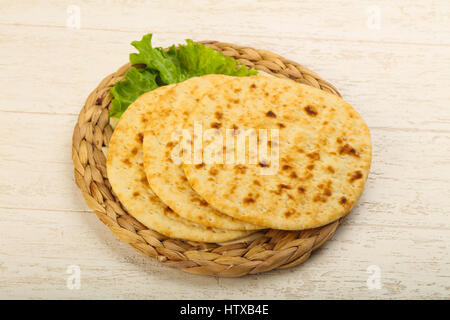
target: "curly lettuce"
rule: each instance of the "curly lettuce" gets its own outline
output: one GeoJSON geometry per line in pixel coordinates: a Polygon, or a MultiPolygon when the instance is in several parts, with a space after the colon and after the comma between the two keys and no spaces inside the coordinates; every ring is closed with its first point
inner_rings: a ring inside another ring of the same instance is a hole
{"type": "Polygon", "coordinates": [[[181,82],[193,77],[209,74],[221,74],[233,76],[249,76],[257,74],[256,69],[248,69],[232,58],[224,55],[200,43],[196,43],[189,39],[186,40],[186,44],[181,44],[177,47],[171,46],[167,51],[160,47],[153,48],[151,42],[152,34],[148,34],[143,37],[141,41],[133,41],[131,44],[137,49],[138,53],[130,53],[130,63],[133,65],[142,65],[146,67],[139,69],[133,67],[126,75],[124,80],[116,83],[110,92],[113,95],[112,106],[109,112],[110,117],[120,118],[130,104],[134,102],[138,97],[144,93],[165,85],[181,82]]]}

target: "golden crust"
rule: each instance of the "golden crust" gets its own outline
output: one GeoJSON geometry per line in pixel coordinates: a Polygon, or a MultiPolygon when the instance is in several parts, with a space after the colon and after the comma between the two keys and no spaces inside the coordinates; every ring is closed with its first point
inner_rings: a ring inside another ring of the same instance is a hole
{"type": "MultiPolygon", "coordinates": [[[[192,189],[187,180],[181,165],[174,163],[171,159],[171,149],[179,142],[170,135],[182,126],[186,114],[192,111],[185,108],[181,111],[173,108],[173,101],[175,86],[160,97],[156,105],[151,100],[147,102],[144,96],[141,100],[148,105],[146,115],[143,120],[146,124],[146,130],[144,134],[143,154],[144,158],[144,167],[150,186],[154,193],[178,215],[193,222],[210,227],[233,230],[257,230],[265,228],[245,222],[224,214],[212,207],[192,189]]],[[[195,84],[207,86],[208,82],[198,78],[195,84]]],[[[223,79],[220,75],[211,75],[210,78],[217,77],[223,79]]]]}
{"type": "Polygon", "coordinates": [[[271,164],[262,163],[238,165],[234,164],[182,164],[186,176],[193,189],[211,205],[220,211],[235,218],[254,224],[277,229],[296,230],[318,227],[329,223],[347,214],[361,195],[369,172],[371,160],[371,145],[369,129],[357,112],[342,99],[317,89],[288,80],[267,78],[259,76],[238,78],[223,76],[206,76],[192,79],[178,85],[171,96],[173,107],[179,109],[179,114],[169,114],[163,119],[169,124],[185,110],[189,111],[183,116],[184,128],[192,130],[194,121],[201,122],[204,128],[214,127],[223,129],[228,128],[278,129],[279,135],[279,168],[274,175],[261,175],[261,167],[271,167],[271,164]],[[221,115],[220,119],[214,119],[217,114],[221,115]]]}
{"type": "Polygon", "coordinates": [[[148,227],[170,237],[194,241],[209,242],[223,242],[247,236],[250,232],[218,229],[203,226],[182,218],[176,214],[155,195],[148,184],[143,167],[142,146],[145,123],[141,120],[149,104],[156,103],[159,96],[168,90],[170,86],[161,88],[143,95],[136,102],[132,104],[122,116],[110,140],[107,158],[107,168],[108,178],[113,190],[129,214],[148,227]]]}

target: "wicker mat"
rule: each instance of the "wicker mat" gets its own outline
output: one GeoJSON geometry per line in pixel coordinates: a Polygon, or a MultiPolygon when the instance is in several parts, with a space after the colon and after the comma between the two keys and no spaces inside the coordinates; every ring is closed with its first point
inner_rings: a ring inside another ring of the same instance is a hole
{"type": "MultiPolygon", "coordinates": [[[[109,92],[112,86],[118,81],[123,80],[126,73],[132,67],[127,63],[116,72],[106,77],[90,95],[80,113],[74,130],[72,151],[75,180],[89,206],[103,223],[107,225],[119,239],[128,243],[138,251],[168,266],[181,269],[190,273],[228,277],[236,277],[264,272],[279,268],[288,268],[302,263],[308,259],[312,252],[326,242],[334,233],[343,218],[320,228],[298,231],[269,230],[249,241],[224,245],[187,241],[172,239],[147,228],[126,212],[113,192],[107,178],[106,167],[106,159],[102,149],[107,147],[113,131],[109,123],[108,109],[112,98],[109,92]]],[[[292,61],[270,52],[237,45],[212,41],[201,42],[237,60],[242,64],[282,78],[288,78],[339,95],[338,91],[330,84],[308,69],[292,61]]]]}

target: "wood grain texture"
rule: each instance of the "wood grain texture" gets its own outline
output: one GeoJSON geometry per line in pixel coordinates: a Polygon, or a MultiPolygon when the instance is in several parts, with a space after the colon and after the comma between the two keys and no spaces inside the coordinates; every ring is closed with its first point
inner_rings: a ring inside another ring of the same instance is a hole
{"type": "Polygon", "coordinates": [[[450,75],[446,66],[450,65],[450,6],[448,1],[324,1],[210,1],[110,1],[106,7],[102,1],[79,1],[81,12],[81,30],[66,29],[68,1],[0,1],[0,198],[0,298],[211,298],[367,298],[450,298],[449,218],[450,210],[450,75]],[[125,62],[131,49],[130,43],[147,32],[153,32],[156,45],[167,45],[191,38],[196,40],[215,39],[271,50],[311,68],[336,86],[347,100],[358,110],[370,127],[374,146],[372,170],[363,197],[333,238],[302,266],[236,280],[197,276],[170,269],[142,256],[113,236],[89,210],[73,180],[71,156],[71,137],[76,117],[88,94],[104,76],[115,70],[125,62]],[[68,265],[78,265],[81,269],[81,290],[69,290],[66,286],[68,265]],[[368,277],[367,268],[372,265],[380,266],[382,290],[369,290],[366,283],[368,277]],[[368,9],[376,5],[380,11],[380,30],[367,29],[368,9]]]}

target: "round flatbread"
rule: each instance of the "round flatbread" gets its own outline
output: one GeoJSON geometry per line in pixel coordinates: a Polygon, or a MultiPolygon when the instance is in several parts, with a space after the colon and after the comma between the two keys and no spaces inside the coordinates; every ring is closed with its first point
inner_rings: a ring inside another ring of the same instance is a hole
{"type": "MultiPolygon", "coordinates": [[[[342,99],[315,88],[284,79],[271,79],[259,76],[238,78],[204,76],[201,80],[192,79],[180,84],[172,94],[172,104],[180,113],[168,115],[164,120],[170,123],[173,117],[183,117],[184,128],[193,131],[194,122],[204,129],[218,129],[220,136],[215,142],[220,141],[226,146],[227,128],[235,137],[236,147],[238,136],[247,139],[244,163],[239,163],[237,154],[238,148],[231,150],[235,158],[227,159],[230,148],[224,149],[221,155],[224,163],[211,163],[205,160],[206,147],[203,148],[203,163],[182,163],[188,181],[196,192],[211,205],[220,211],[241,220],[276,229],[299,230],[317,227],[330,223],[348,213],[362,193],[371,163],[371,145],[369,129],[357,112],[342,99]],[[251,138],[257,140],[257,158],[249,151],[251,138]],[[204,85],[206,79],[211,85],[204,85]]],[[[211,144],[211,137],[203,138],[203,144],[211,144]]]]}
{"type": "Polygon", "coordinates": [[[128,213],[146,226],[169,237],[202,242],[224,242],[240,238],[250,234],[245,231],[235,231],[206,227],[184,219],[177,215],[154,194],[148,184],[143,167],[142,147],[145,124],[145,112],[150,103],[155,103],[160,95],[171,87],[163,87],[145,94],[132,104],[122,116],[110,140],[107,158],[107,170],[108,178],[113,190],[128,213]]]}
{"type": "MultiPolygon", "coordinates": [[[[144,156],[144,166],[146,175],[150,186],[154,193],[177,214],[182,217],[189,220],[206,226],[224,229],[237,230],[256,230],[265,228],[249,223],[245,222],[224,214],[212,207],[192,189],[186,178],[180,163],[175,163],[171,158],[171,153],[167,146],[176,146],[179,141],[177,133],[177,128],[181,128],[183,117],[171,116],[170,121],[166,121],[166,116],[175,115],[179,115],[179,110],[173,109],[171,104],[175,86],[159,99],[157,105],[148,100],[146,132],[144,134],[143,152],[144,156]]],[[[210,76],[210,79],[217,77],[222,80],[222,76],[210,76]]],[[[191,111],[184,108],[182,112],[188,113],[191,111]]],[[[205,79],[204,86],[208,86],[209,82],[205,79]]],[[[145,103],[145,97],[141,100],[145,103]]],[[[202,81],[200,77],[197,82],[202,81]]]]}

